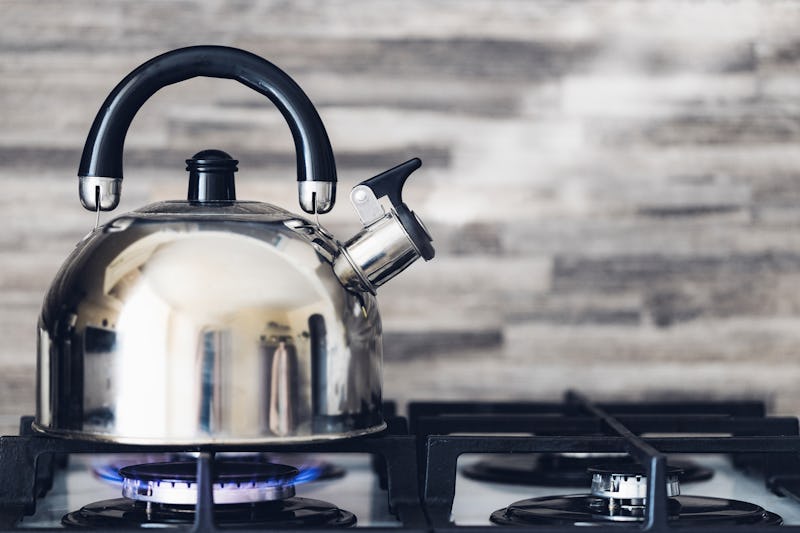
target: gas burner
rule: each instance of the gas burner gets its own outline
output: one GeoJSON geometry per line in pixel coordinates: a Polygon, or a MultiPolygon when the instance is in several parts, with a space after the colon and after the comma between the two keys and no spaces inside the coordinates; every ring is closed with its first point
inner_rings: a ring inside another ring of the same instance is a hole
{"type": "MultiPolygon", "coordinates": [[[[592,476],[587,469],[601,462],[606,466],[619,468],[632,465],[632,458],[626,454],[578,453],[563,454],[545,453],[543,454],[512,454],[494,455],[464,467],[461,472],[467,477],[483,481],[523,485],[531,485],[561,487],[583,487],[591,482],[592,476]]],[[[692,461],[669,458],[669,465],[677,468],[681,471],[678,476],[680,482],[685,483],[709,480],[713,475],[713,471],[692,461]]]]}
{"type": "MultiPolygon", "coordinates": [[[[637,465],[630,465],[623,469],[616,466],[603,465],[596,467],[589,468],[588,472],[592,475],[591,494],[603,500],[607,500],[609,509],[613,512],[615,508],[619,507],[628,509],[639,508],[644,508],[647,491],[647,479],[643,468],[637,465]]],[[[669,466],[666,473],[666,491],[668,497],[678,496],[680,492],[678,477],[682,471],[678,468],[669,466]]]]}
{"type": "MultiPolygon", "coordinates": [[[[262,528],[266,529],[300,527],[348,527],[356,524],[356,517],[351,513],[326,502],[304,498],[295,497],[290,499],[249,504],[216,505],[214,511],[216,524],[222,527],[245,526],[252,529],[262,528]]],[[[121,498],[92,503],[63,517],[62,524],[66,526],[88,528],[133,527],[175,527],[191,525],[194,519],[194,506],[158,504],[121,498]]]]}
{"type": "MultiPolygon", "coordinates": [[[[490,518],[492,522],[502,525],[595,525],[601,523],[613,523],[635,525],[643,522],[646,508],[647,480],[644,469],[634,463],[623,467],[605,465],[590,469],[592,480],[590,494],[563,495],[528,499],[515,502],[506,508],[495,511],[490,518]]],[[[744,525],[780,525],[783,521],[781,517],[755,504],[729,499],[692,496],[680,496],[679,478],[681,469],[672,466],[667,469],[666,475],[667,507],[670,521],[682,526],[710,525],[721,526],[744,525]]]]}
{"type": "MultiPolygon", "coordinates": [[[[356,516],[327,502],[295,497],[295,483],[300,474],[297,468],[286,465],[256,461],[234,461],[222,459],[214,462],[213,494],[215,520],[221,527],[246,526],[269,528],[311,526],[347,527],[355,524],[356,516]]],[[[197,463],[193,460],[133,465],[120,468],[123,498],[95,502],[62,517],[63,525],[76,527],[173,526],[193,524],[197,499],[197,463]]]]}
{"type": "MultiPolygon", "coordinates": [[[[216,462],[213,489],[214,503],[222,505],[261,502],[287,499],[295,495],[294,481],[299,473],[296,468],[286,465],[257,462],[235,462],[222,460],[216,462]]],[[[123,478],[122,489],[123,496],[133,500],[178,505],[194,505],[197,500],[196,472],[198,467],[195,462],[181,461],[135,465],[121,468],[120,473],[123,478]]]]}

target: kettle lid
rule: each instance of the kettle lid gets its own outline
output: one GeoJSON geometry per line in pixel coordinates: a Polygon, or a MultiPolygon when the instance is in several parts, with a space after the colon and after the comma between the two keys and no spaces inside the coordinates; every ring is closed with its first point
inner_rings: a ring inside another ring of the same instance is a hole
{"type": "Polygon", "coordinates": [[[152,222],[159,221],[175,222],[179,219],[205,220],[211,218],[219,222],[227,220],[234,221],[282,221],[296,219],[297,216],[279,207],[262,202],[237,200],[236,196],[234,175],[238,170],[239,161],[226,152],[216,149],[205,149],[186,160],[186,169],[189,173],[188,191],[186,200],[171,200],[158,202],[141,207],[111,222],[119,226],[118,220],[126,221],[143,218],[152,222]]]}
{"type": "Polygon", "coordinates": [[[210,202],[230,202],[236,200],[234,174],[238,169],[238,160],[234,159],[227,153],[221,150],[213,149],[206,149],[197,153],[190,159],[186,160],[186,170],[190,172],[187,198],[189,202],[205,203],[210,202]]]}

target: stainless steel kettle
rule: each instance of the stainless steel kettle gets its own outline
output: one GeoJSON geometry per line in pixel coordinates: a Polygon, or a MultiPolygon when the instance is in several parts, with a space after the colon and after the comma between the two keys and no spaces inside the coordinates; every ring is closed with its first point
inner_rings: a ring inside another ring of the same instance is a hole
{"type": "MultiPolygon", "coordinates": [[[[361,183],[352,190],[351,199],[365,227],[343,245],[317,224],[270,204],[236,200],[234,177],[238,162],[220,150],[203,150],[187,161],[189,183],[187,200],[155,203],[123,215],[94,230],[77,245],[56,276],[45,298],[38,329],[38,397],[35,430],[54,435],[140,444],[221,444],[301,442],[355,436],[379,431],[385,427],[381,413],[381,325],[374,290],[421,256],[428,261],[435,255],[428,232],[400,197],[405,180],[421,163],[416,158],[361,183]]],[[[138,108],[161,87],[199,76],[234,79],[268,97],[286,118],[296,145],[299,202],[306,213],[325,213],[334,206],[336,175],[333,153],[324,126],[308,97],[286,73],[262,58],[232,47],[200,46],[171,51],[142,64],[115,87],[96,116],[85,145],[79,171],[81,203],[89,210],[113,210],[119,202],[122,182],[122,154],[125,135],[138,108]]]]}

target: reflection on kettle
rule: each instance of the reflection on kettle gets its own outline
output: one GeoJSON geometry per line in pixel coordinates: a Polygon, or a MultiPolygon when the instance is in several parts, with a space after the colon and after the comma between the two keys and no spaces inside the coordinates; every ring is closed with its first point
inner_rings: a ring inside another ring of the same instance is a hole
{"type": "Polygon", "coordinates": [[[222,372],[222,361],[228,351],[229,336],[225,330],[204,329],[201,333],[201,338],[197,345],[200,349],[198,356],[199,375],[196,383],[200,386],[197,392],[199,409],[198,418],[198,426],[200,430],[209,434],[220,429],[222,425],[221,394],[222,372]]]}
{"type": "MultiPolygon", "coordinates": [[[[290,335],[282,334],[267,335],[262,339],[261,350],[263,358],[264,385],[265,389],[261,397],[265,404],[261,409],[263,429],[277,436],[288,436],[294,432],[296,419],[295,410],[299,404],[298,399],[298,361],[296,349],[290,335]]],[[[278,324],[271,324],[272,329],[279,329],[278,324]]]]}

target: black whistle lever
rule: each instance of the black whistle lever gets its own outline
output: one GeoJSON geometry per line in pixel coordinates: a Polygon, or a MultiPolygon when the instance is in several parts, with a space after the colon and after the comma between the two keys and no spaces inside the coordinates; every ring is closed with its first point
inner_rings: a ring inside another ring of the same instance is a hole
{"type": "Polygon", "coordinates": [[[422,166],[422,161],[418,158],[413,158],[373,177],[368,179],[361,183],[372,190],[376,198],[387,196],[394,207],[404,205],[402,199],[402,190],[406,181],[411,174],[422,166]]]}
{"type": "Polygon", "coordinates": [[[422,163],[419,158],[413,158],[384,172],[366,180],[358,185],[353,191],[356,195],[351,194],[351,198],[365,225],[383,217],[383,210],[376,200],[382,197],[388,197],[399,222],[421,257],[427,261],[434,257],[435,252],[431,244],[432,238],[417,216],[408,207],[402,200],[402,190],[407,179],[415,171],[421,167],[422,163]],[[372,201],[368,200],[365,195],[358,196],[359,187],[367,187],[375,197],[372,201]]]}

